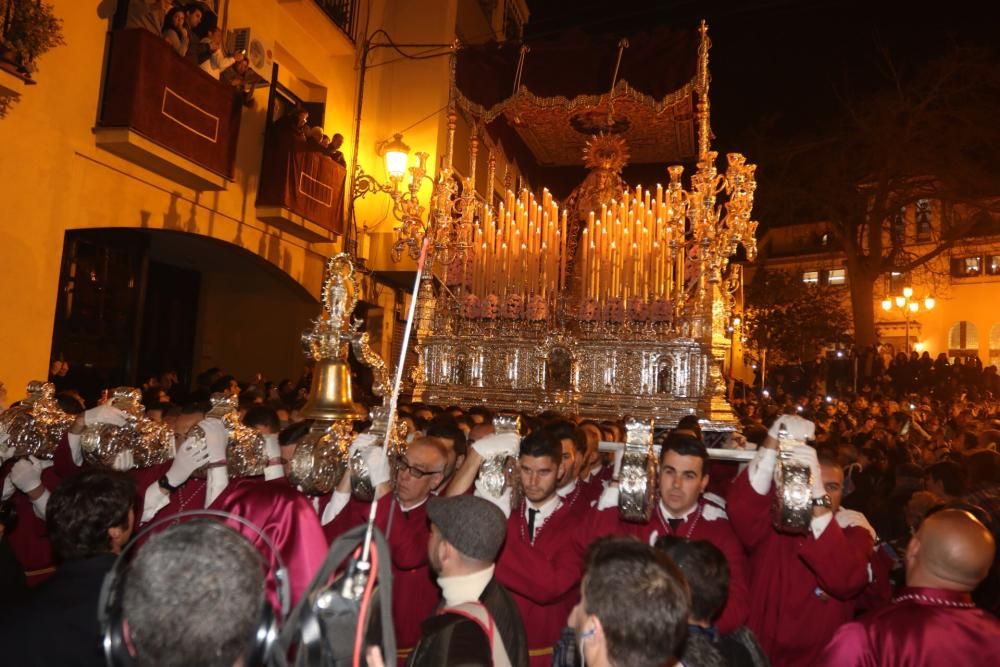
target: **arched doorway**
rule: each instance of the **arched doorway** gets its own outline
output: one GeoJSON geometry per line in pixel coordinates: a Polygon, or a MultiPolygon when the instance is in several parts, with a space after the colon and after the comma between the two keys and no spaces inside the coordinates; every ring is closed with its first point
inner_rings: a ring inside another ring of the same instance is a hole
{"type": "Polygon", "coordinates": [[[149,376],[173,370],[181,387],[191,387],[197,374],[213,367],[242,380],[252,380],[259,374],[275,383],[286,378],[298,380],[306,363],[299,341],[301,332],[318,312],[318,303],[296,280],[264,259],[240,247],[195,234],[161,230],[95,229],[66,232],[52,342],[52,360],[64,360],[70,368],[63,380],[91,400],[104,388],[120,385],[140,386],[149,376]]]}

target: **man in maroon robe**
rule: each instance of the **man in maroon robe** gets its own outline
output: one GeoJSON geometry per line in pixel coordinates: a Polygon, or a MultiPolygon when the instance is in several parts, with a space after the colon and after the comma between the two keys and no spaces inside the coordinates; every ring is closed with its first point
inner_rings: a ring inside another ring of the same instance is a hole
{"type": "Polygon", "coordinates": [[[857,598],[869,583],[868,563],[874,547],[874,534],[860,513],[840,510],[839,501],[842,494],[843,472],[833,461],[821,467],[814,449],[807,445],[798,445],[792,455],[810,468],[814,501],[813,516],[808,532],[803,535],[781,532],[772,525],[773,477],[778,451],[777,432],[781,421],[794,439],[807,440],[815,430],[812,423],[793,415],[779,417],[761,449],[745,471],[738,476],[730,491],[727,507],[734,531],[748,550],[751,569],[749,627],[756,634],[775,667],[812,666],[819,653],[839,626],[851,619],[857,598]]]}
{"type": "MultiPolygon", "coordinates": [[[[420,623],[434,613],[440,600],[440,592],[431,575],[427,546],[430,535],[426,503],[433,491],[443,483],[448,457],[447,448],[436,438],[418,438],[408,445],[396,478],[395,493],[390,493],[388,466],[382,447],[374,444],[361,445],[376,493],[375,525],[386,537],[392,559],[392,613],[398,649],[398,661],[404,661],[420,640],[420,623]]],[[[323,526],[326,536],[331,542],[349,529],[368,522],[372,504],[351,497],[332,519],[328,511],[323,514],[330,521],[323,526]]],[[[338,497],[347,497],[350,492],[350,476],[345,474],[337,493],[330,501],[331,508],[339,504],[338,497]]]]}
{"type": "Polygon", "coordinates": [[[841,626],[820,656],[817,664],[841,667],[865,666],[912,667],[945,665],[949,667],[972,667],[995,662],[1000,652],[1000,621],[975,606],[970,593],[986,577],[993,562],[996,546],[991,532],[969,513],[955,509],[946,509],[928,516],[908,546],[906,553],[906,587],[893,600],[892,604],[841,626]]]}
{"type": "Polygon", "coordinates": [[[448,492],[453,495],[464,493],[471,484],[484,460],[504,454],[518,454],[517,468],[523,500],[512,508],[509,490],[499,498],[492,496],[479,479],[476,493],[498,504],[508,517],[506,541],[497,562],[496,577],[513,595],[524,621],[532,667],[546,667],[552,663],[552,653],[570,612],[577,603],[587,536],[585,528],[589,508],[580,501],[580,493],[564,498],[558,492],[558,481],[566,472],[562,445],[545,429],[528,435],[519,446],[517,434],[505,433],[484,437],[473,445],[464,465],[455,476],[448,492]]]}
{"type": "Polygon", "coordinates": [[[746,622],[750,603],[747,579],[747,562],[743,546],[735,533],[724,508],[702,496],[709,483],[708,467],[708,453],[703,443],[694,436],[682,434],[672,434],[666,440],[661,451],[659,489],[659,498],[650,521],[646,523],[633,523],[622,520],[619,515],[617,484],[610,485],[602,496],[598,505],[600,511],[594,517],[591,527],[591,537],[598,537],[613,534],[632,534],[647,544],[654,544],[658,536],[671,535],[688,539],[709,541],[723,552],[729,565],[730,573],[730,584],[728,596],[717,626],[722,633],[731,632],[746,622]]]}

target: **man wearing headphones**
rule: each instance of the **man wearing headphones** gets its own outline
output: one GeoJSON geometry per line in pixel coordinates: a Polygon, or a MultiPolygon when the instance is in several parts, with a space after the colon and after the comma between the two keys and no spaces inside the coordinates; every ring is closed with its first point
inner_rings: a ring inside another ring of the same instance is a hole
{"type": "Polygon", "coordinates": [[[666,555],[632,537],[608,537],[594,542],[588,551],[586,572],[580,587],[580,601],[570,613],[569,623],[576,633],[581,664],[596,667],[627,667],[633,665],[652,665],[673,664],[672,658],[679,655],[686,633],[690,602],[689,592],[682,574],[666,555]]]}
{"type": "Polygon", "coordinates": [[[106,650],[110,653],[109,664],[166,667],[201,665],[207,667],[226,667],[263,665],[269,642],[276,632],[271,608],[266,600],[263,562],[257,550],[245,539],[222,523],[214,520],[197,519],[172,526],[150,538],[138,551],[133,561],[124,569],[114,571],[114,579],[105,585],[111,593],[103,602],[106,650]]]}

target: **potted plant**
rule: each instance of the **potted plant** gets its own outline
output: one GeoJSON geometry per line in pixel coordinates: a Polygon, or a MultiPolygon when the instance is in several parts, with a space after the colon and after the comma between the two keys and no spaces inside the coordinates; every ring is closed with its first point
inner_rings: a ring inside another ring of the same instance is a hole
{"type": "Polygon", "coordinates": [[[0,0],[0,5],[4,5],[2,41],[0,56],[16,65],[20,73],[27,77],[37,70],[36,62],[39,57],[54,47],[65,44],[62,32],[62,20],[55,16],[52,6],[37,0],[0,0]]]}

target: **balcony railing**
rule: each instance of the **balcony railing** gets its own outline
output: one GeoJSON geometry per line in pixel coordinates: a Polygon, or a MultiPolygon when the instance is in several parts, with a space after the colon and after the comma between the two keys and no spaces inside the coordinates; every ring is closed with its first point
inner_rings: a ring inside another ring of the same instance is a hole
{"type": "MultiPolygon", "coordinates": [[[[162,39],[141,28],[115,31],[111,37],[110,56],[98,126],[99,144],[103,130],[126,129],[216,175],[232,179],[240,125],[241,103],[232,87],[221,82],[181,57],[162,39]]],[[[104,142],[106,147],[121,153],[133,161],[142,162],[136,155],[151,152],[125,137],[118,143],[104,142]]],[[[153,156],[155,160],[162,163],[164,159],[153,156]]]]}
{"type": "Polygon", "coordinates": [[[346,171],[344,167],[322,152],[313,144],[295,137],[279,125],[270,127],[266,134],[256,206],[260,218],[288,227],[290,222],[294,233],[311,237],[343,233],[344,198],[346,171]],[[323,230],[312,230],[295,216],[320,226],[323,230]]]}
{"type": "Polygon", "coordinates": [[[358,2],[355,0],[314,0],[321,10],[339,27],[343,30],[353,42],[355,39],[355,26],[358,2]]]}

